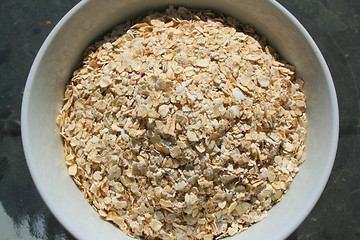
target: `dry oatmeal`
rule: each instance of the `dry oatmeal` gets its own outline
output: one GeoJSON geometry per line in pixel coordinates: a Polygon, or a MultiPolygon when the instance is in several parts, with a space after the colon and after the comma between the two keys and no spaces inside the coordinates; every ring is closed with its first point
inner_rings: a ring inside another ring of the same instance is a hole
{"type": "Polygon", "coordinates": [[[89,202],[102,218],[112,222],[130,236],[152,239],[212,239],[235,235],[264,218],[271,207],[281,199],[295,176],[304,157],[304,140],[306,132],[306,101],[302,90],[303,80],[296,78],[294,67],[281,60],[263,37],[259,37],[251,26],[239,24],[236,19],[206,11],[190,10],[182,7],[176,8],[170,6],[165,13],[152,13],[132,24],[128,22],[118,26],[100,42],[88,48],[82,66],[75,72],[65,91],[65,103],[57,120],[64,142],[68,172],[89,202]]]}

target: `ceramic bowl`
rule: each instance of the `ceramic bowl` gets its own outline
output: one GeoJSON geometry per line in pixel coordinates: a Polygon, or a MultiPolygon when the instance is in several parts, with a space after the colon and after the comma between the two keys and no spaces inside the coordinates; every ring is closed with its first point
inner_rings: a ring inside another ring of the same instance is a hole
{"type": "Polygon", "coordinates": [[[68,174],[65,164],[62,141],[55,121],[63,102],[64,89],[73,71],[77,67],[86,48],[117,24],[134,17],[146,14],[150,10],[163,10],[170,4],[192,8],[211,9],[238,18],[241,22],[253,24],[259,33],[266,35],[270,43],[284,59],[296,66],[298,75],[305,81],[304,91],[307,96],[308,132],[306,143],[307,156],[284,199],[273,207],[266,218],[243,232],[227,239],[284,239],[296,229],[313,208],[324,188],[332,168],[336,151],[338,136],[338,110],[335,90],[329,70],[317,46],[301,24],[284,8],[274,0],[170,0],[84,0],[79,3],[63,17],[50,34],[39,51],[33,64],[27,80],[23,98],[21,122],[23,144],[28,166],[34,181],[42,197],[52,212],[70,233],[79,239],[131,239],[112,224],[102,220],[87,202],[68,174]]]}

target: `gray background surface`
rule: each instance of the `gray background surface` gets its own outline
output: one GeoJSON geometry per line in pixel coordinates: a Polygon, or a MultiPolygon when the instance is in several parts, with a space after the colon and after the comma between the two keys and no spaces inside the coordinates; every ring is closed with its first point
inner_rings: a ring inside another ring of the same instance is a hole
{"type": "MultiPolygon", "coordinates": [[[[75,0],[53,0],[49,1],[41,0],[0,0],[0,240],[5,239],[74,239],[53,216],[39,195],[28,171],[21,144],[20,113],[22,95],[28,73],[38,50],[48,34],[65,13],[79,1],[75,0]]],[[[305,27],[318,45],[327,62],[333,77],[338,97],[340,116],[340,135],[338,151],[334,167],[326,188],[317,204],[311,213],[301,225],[288,239],[293,240],[318,239],[360,239],[360,182],[359,178],[360,170],[360,110],[359,100],[360,74],[360,38],[359,34],[360,24],[360,0],[279,0],[305,27]]]]}

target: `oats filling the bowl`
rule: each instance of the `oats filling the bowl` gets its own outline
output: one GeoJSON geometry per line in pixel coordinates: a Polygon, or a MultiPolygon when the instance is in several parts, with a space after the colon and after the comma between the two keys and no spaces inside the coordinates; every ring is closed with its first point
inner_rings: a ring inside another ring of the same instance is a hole
{"type": "Polygon", "coordinates": [[[257,35],[252,26],[240,24],[236,19],[208,11],[190,10],[182,7],[176,8],[170,6],[165,13],[151,13],[147,16],[118,26],[101,41],[88,48],[80,68],[75,71],[65,91],[65,103],[57,120],[63,138],[68,172],[89,202],[102,218],[112,222],[130,236],[151,239],[212,239],[235,235],[264,218],[271,207],[281,199],[295,176],[304,157],[304,142],[306,131],[305,96],[301,90],[304,82],[296,77],[294,67],[281,60],[272,48],[266,44],[266,39],[257,35]]]}

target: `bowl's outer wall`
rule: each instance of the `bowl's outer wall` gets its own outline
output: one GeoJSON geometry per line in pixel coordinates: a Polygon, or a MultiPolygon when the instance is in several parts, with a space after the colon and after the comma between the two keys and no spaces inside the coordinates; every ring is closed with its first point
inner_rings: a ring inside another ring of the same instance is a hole
{"type": "Polygon", "coordinates": [[[74,69],[78,65],[85,48],[117,24],[125,20],[145,13],[149,10],[164,8],[170,4],[195,8],[212,9],[236,17],[242,22],[254,25],[259,33],[266,35],[271,43],[284,59],[297,66],[297,73],[305,80],[305,92],[308,98],[308,110],[309,128],[306,143],[307,158],[301,169],[283,200],[269,211],[268,217],[253,226],[249,230],[228,239],[282,239],[287,237],[306,217],[317,201],[329,177],[335,156],[338,136],[338,112],[335,91],[329,71],[320,52],[311,38],[295,18],[291,15],[275,1],[267,0],[201,0],[154,0],[150,1],[142,0],[91,0],[80,2],[58,23],[41,48],[33,64],[25,87],[22,110],[22,133],[24,149],[30,171],[38,190],[51,210],[61,223],[78,239],[131,239],[112,225],[100,219],[97,214],[86,201],[67,173],[61,139],[55,121],[63,102],[64,88],[74,69]]]}

